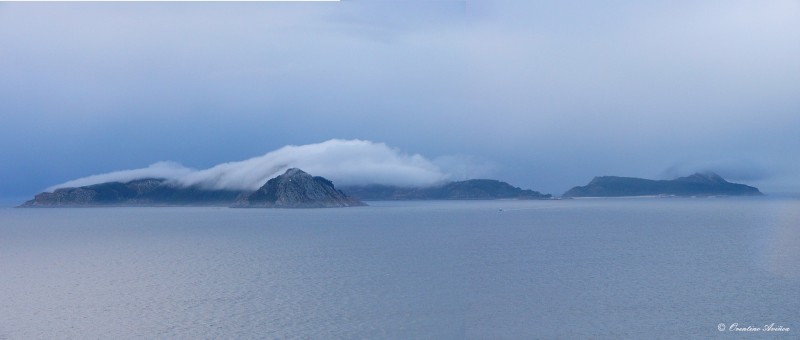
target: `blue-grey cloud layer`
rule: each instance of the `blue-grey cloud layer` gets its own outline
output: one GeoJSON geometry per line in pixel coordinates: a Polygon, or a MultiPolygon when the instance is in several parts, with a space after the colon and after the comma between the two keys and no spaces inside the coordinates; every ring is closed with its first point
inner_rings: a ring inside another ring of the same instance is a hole
{"type": "Polygon", "coordinates": [[[24,196],[54,184],[84,176],[171,160],[196,168],[252,157],[288,144],[311,144],[335,138],[372,140],[432,159],[458,154],[492,161],[493,176],[535,190],[558,193],[595,175],[672,176],[672,172],[721,169],[770,191],[800,191],[797,129],[800,123],[800,4],[795,1],[612,2],[594,5],[583,2],[388,1],[384,2],[296,3],[0,3],[0,98],[3,122],[0,127],[1,194],[24,196]]]}

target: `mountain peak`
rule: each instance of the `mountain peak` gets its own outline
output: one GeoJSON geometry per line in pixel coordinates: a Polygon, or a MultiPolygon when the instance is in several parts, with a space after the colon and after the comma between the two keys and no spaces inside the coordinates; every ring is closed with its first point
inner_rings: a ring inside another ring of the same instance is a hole
{"type": "Polygon", "coordinates": [[[335,188],[332,182],[322,177],[315,177],[297,168],[290,168],[283,174],[271,179],[255,192],[241,199],[235,206],[242,207],[287,208],[315,208],[361,206],[366,205],[357,199],[349,197],[335,188]]]}
{"type": "Polygon", "coordinates": [[[310,176],[309,174],[298,168],[290,168],[286,170],[282,176],[287,176],[291,177],[300,176],[310,176]]]}

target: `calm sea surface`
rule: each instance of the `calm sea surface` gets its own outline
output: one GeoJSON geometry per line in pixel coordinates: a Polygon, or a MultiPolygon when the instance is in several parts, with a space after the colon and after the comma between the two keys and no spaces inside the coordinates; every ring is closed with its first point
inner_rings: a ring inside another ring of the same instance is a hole
{"type": "Polygon", "coordinates": [[[0,338],[18,339],[87,338],[399,338],[686,338],[776,336],[800,338],[800,200],[761,198],[709,198],[701,199],[591,199],[546,201],[372,202],[370,207],[310,210],[285,210],[186,208],[0,209],[0,338]],[[727,329],[735,322],[741,327],[788,326],[789,332],[738,333],[727,329]]]}

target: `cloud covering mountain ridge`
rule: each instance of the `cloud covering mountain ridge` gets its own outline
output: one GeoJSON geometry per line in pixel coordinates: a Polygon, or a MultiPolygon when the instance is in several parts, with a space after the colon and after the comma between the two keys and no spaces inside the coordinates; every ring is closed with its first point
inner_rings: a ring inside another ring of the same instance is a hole
{"type": "MultiPolygon", "coordinates": [[[[56,185],[46,189],[50,191],[60,188],[83,186],[107,182],[123,182],[144,178],[161,178],[166,179],[180,186],[198,186],[211,189],[255,190],[272,178],[293,167],[300,168],[313,174],[331,179],[338,185],[382,184],[404,186],[429,186],[446,180],[454,176],[434,162],[418,154],[406,154],[383,143],[355,139],[351,140],[333,139],[321,143],[301,145],[289,145],[256,157],[240,161],[227,162],[205,169],[193,169],[171,161],[157,162],[145,168],[116,171],[84,177],[56,185]]],[[[464,168],[463,164],[453,165],[452,158],[448,158],[447,167],[464,168]]]]}

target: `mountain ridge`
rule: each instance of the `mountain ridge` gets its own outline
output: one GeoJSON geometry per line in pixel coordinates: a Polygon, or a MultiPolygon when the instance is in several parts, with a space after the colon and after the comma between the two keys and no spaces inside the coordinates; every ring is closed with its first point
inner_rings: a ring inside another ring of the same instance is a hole
{"type": "Polygon", "coordinates": [[[515,187],[505,182],[492,179],[471,179],[469,180],[449,182],[440,185],[427,187],[406,187],[383,185],[352,186],[342,187],[342,190],[355,197],[365,200],[481,200],[504,199],[549,199],[553,196],[549,194],[543,194],[537,191],[515,187]]]}

